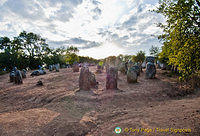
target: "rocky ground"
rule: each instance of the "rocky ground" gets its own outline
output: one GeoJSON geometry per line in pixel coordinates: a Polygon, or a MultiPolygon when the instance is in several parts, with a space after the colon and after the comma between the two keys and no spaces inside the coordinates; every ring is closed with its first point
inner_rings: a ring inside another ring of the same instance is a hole
{"type": "MultiPolygon", "coordinates": [[[[125,136],[168,136],[172,135],[183,136],[200,136],[200,91],[184,96],[176,95],[177,89],[176,78],[167,76],[161,73],[165,71],[157,71],[156,79],[144,79],[144,72],[139,76],[138,83],[132,84],[128,84],[126,81],[126,76],[119,73],[118,90],[105,90],[105,83],[106,73],[96,74],[96,78],[99,84],[99,88],[91,91],[78,91],[78,82],[79,72],[73,74],[72,69],[61,69],[60,72],[49,72],[45,75],[31,77],[29,71],[27,77],[22,85],[15,85],[9,82],[9,76],[8,74],[0,76],[0,135],[3,136],[112,136],[116,135],[125,136]],[[123,131],[119,134],[115,134],[114,127],[120,127],[123,131]],[[44,84],[43,86],[36,86],[37,81],[42,80],[44,84]]],[[[96,72],[96,67],[89,67],[92,72],[96,72]]]]}

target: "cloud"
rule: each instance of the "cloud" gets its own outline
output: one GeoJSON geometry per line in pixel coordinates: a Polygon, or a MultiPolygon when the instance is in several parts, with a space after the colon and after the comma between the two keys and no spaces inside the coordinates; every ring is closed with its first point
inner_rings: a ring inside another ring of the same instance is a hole
{"type": "Polygon", "coordinates": [[[34,0],[30,1],[24,0],[0,0],[0,36],[4,36],[13,37],[18,35],[23,30],[36,33],[47,39],[48,44],[52,47],[67,46],[74,45],[83,51],[80,52],[90,56],[96,56],[93,54],[98,54],[98,49],[106,49],[106,46],[113,46],[108,49],[117,49],[117,52],[133,54],[139,50],[143,50],[147,51],[153,45],[162,46],[154,36],[163,33],[160,29],[156,27],[156,23],[160,22],[164,22],[164,18],[160,15],[149,11],[157,6],[158,0],[84,0],[53,0],[49,1],[43,0],[34,0]],[[90,54],[90,50],[95,53],[90,54]],[[123,52],[119,51],[123,49],[123,52]]]}
{"type": "Polygon", "coordinates": [[[59,41],[46,41],[50,44],[55,46],[53,47],[60,47],[60,45],[63,45],[68,47],[73,45],[74,46],[78,48],[79,49],[86,49],[94,47],[97,47],[101,45],[103,43],[99,43],[94,41],[85,40],[79,37],[77,39],[77,37],[75,38],[71,38],[67,40],[59,41]]]}
{"type": "Polygon", "coordinates": [[[95,0],[91,0],[91,1],[94,5],[98,5],[101,4],[99,1],[95,0]]]}

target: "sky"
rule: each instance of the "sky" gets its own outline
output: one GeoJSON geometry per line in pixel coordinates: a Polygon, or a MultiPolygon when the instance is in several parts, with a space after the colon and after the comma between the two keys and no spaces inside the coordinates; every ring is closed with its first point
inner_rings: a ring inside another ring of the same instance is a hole
{"type": "Polygon", "coordinates": [[[140,50],[144,51],[148,56],[151,45],[161,47],[162,45],[156,37],[157,36],[162,33],[162,30],[156,26],[157,23],[164,22],[164,17],[149,10],[155,9],[158,5],[158,0],[48,0],[0,0],[0,36],[6,36],[11,38],[17,36],[21,31],[33,32],[40,35],[47,40],[50,47],[55,48],[63,46],[65,47],[72,46],[78,47],[79,51],[79,55],[88,56],[99,59],[100,58],[104,58],[113,55],[125,54],[132,55],[136,54],[140,50]]]}

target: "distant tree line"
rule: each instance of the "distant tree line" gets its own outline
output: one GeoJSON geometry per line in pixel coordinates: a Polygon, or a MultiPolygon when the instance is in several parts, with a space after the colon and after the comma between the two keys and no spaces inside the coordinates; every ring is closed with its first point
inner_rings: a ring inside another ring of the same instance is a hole
{"type": "Polygon", "coordinates": [[[37,69],[39,65],[45,65],[47,66],[58,63],[62,65],[68,63],[68,64],[72,64],[76,61],[77,62],[93,62],[98,61],[94,59],[89,57],[78,56],[77,54],[79,50],[75,47],[71,46],[67,48],[62,47],[54,49],[50,48],[45,39],[40,36],[40,35],[30,32],[22,31],[18,36],[11,39],[7,37],[0,37],[0,70],[4,69],[5,67],[9,72],[13,67],[17,67],[19,69],[23,69],[28,67],[31,69],[37,69]]]}
{"type": "Polygon", "coordinates": [[[126,62],[131,61],[137,63],[141,63],[142,64],[145,60],[145,52],[143,51],[139,51],[135,54],[137,55],[123,55],[121,54],[117,56],[110,56],[102,60],[102,61],[106,62],[106,61],[110,63],[112,63],[116,62],[117,58],[118,59],[122,62],[126,62]]]}

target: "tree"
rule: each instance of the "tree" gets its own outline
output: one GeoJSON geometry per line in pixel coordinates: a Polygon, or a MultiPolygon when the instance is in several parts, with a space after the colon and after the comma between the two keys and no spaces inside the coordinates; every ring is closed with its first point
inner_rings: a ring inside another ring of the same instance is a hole
{"type": "Polygon", "coordinates": [[[65,61],[69,63],[71,65],[75,62],[79,62],[79,56],[77,54],[79,51],[77,47],[75,47],[71,46],[67,48],[65,52],[66,52],[65,57],[65,61]]]}
{"type": "Polygon", "coordinates": [[[1,67],[5,67],[10,70],[15,66],[20,69],[27,68],[25,67],[29,67],[32,69],[38,68],[38,65],[42,65],[45,57],[49,57],[50,51],[51,51],[49,47],[46,43],[45,39],[42,38],[38,35],[30,32],[30,34],[24,31],[20,33],[19,36],[13,38],[12,40],[7,37],[1,37],[0,40],[0,48],[2,51],[0,57],[0,65],[1,67]]]}
{"type": "Polygon", "coordinates": [[[144,51],[141,51],[137,52],[136,56],[133,56],[132,60],[135,62],[141,63],[142,64],[144,62],[145,58],[145,52],[144,51]]]}
{"type": "Polygon", "coordinates": [[[159,47],[158,47],[151,45],[153,46],[149,49],[150,55],[155,56],[153,57],[158,58],[159,52],[159,47]]]}
{"type": "Polygon", "coordinates": [[[161,0],[158,9],[155,11],[164,15],[166,19],[166,24],[159,24],[158,26],[162,28],[164,33],[157,38],[162,39],[164,44],[162,48],[163,49],[160,55],[160,58],[169,58],[168,63],[171,65],[178,66],[179,72],[180,70],[181,75],[180,79],[183,80],[189,80],[192,76],[193,75],[199,72],[200,68],[200,33],[200,5],[199,0],[177,0],[179,1],[171,0],[161,0]]]}
{"type": "Polygon", "coordinates": [[[44,56],[47,50],[49,50],[48,44],[46,44],[46,40],[44,39],[39,35],[32,33],[33,32],[28,33],[25,31],[24,31],[19,34],[18,39],[19,39],[21,44],[22,44],[24,56],[25,54],[28,57],[29,61],[29,67],[32,69],[34,69],[38,67],[38,65],[42,65],[43,64],[42,59],[44,56]]]}

